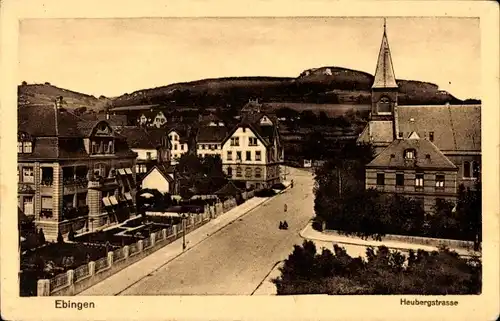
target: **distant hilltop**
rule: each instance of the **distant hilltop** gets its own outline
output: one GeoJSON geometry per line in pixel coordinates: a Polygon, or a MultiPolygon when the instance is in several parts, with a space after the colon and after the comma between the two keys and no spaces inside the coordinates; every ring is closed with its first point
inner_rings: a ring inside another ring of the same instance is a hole
{"type": "MultiPolygon", "coordinates": [[[[92,96],[56,87],[48,83],[35,85],[23,84],[18,87],[18,99],[20,105],[26,104],[49,103],[59,96],[63,96],[69,107],[84,107],[96,109],[101,109],[105,107],[114,107],[153,104],[165,106],[202,107],[214,106],[238,108],[242,106],[250,99],[257,98],[261,101],[268,102],[310,103],[323,104],[370,104],[373,75],[365,72],[339,67],[332,66],[309,69],[304,71],[297,78],[285,77],[237,77],[206,79],[188,82],[178,83],[147,89],[143,89],[112,98],[92,96]]],[[[476,104],[481,102],[475,99],[461,100],[444,90],[439,90],[438,85],[427,82],[408,80],[396,80],[399,87],[399,105],[415,105],[419,104],[436,105],[447,103],[454,104],[476,104]]]]}

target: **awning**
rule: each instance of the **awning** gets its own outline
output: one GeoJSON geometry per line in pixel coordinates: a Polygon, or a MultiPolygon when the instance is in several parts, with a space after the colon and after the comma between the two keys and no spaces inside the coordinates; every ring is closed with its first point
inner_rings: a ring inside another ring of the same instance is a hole
{"type": "Polygon", "coordinates": [[[132,171],[131,168],[126,168],[125,170],[126,174],[131,175],[132,175],[132,171]]]}
{"type": "Polygon", "coordinates": [[[114,196],[110,196],[109,199],[112,205],[117,205],[118,203],[118,202],[115,196],[113,195],[114,196]]]}
{"type": "Polygon", "coordinates": [[[130,201],[132,201],[132,197],[130,193],[128,192],[127,192],[124,194],[126,199],[130,201]]]}
{"type": "Polygon", "coordinates": [[[102,200],[105,206],[111,206],[111,202],[109,198],[110,197],[103,197],[102,200]]]}
{"type": "Polygon", "coordinates": [[[126,175],[125,169],[121,168],[119,170],[118,168],[118,173],[121,175],[126,175]]]}

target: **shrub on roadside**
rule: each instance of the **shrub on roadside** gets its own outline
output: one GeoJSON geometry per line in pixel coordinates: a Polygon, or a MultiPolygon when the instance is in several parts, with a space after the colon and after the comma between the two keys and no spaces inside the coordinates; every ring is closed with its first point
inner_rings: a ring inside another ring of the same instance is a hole
{"type": "Polygon", "coordinates": [[[254,196],[255,195],[257,197],[271,197],[277,194],[276,193],[273,189],[272,189],[266,188],[255,192],[254,196]]]}

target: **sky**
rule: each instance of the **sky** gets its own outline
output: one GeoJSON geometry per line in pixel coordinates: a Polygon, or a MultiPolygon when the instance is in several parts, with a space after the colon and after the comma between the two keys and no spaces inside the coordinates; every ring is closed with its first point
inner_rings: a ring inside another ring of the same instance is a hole
{"type": "MultiPolygon", "coordinates": [[[[325,66],[339,66],[374,73],[383,30],[383,18],[352,18],[330,17],[272,18],[258,17],[254,18],[134,18],[112,19],[28,19],[20,21],[19,44],[19,82],[38,83],[49,82],[56,86],[98,96],[103,95],[112,97],[142,89],[207,78],[238,76],[274,76],[297,77],[303,70],[325,66]]],[[[431,82],[461,99],[481,98],[480,27],[478,18],[400,18],[392,17],[387,19],[387,33],[397,79],[419,80],[431,82]]]]}

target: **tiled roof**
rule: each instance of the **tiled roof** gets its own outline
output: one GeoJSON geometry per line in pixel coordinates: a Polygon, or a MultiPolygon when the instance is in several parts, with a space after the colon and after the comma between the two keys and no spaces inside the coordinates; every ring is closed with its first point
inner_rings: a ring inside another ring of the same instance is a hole
{"type": "Polygon", "coordinates": [[[368,143],[372,143],[374,145],[381,144],[385,145],[393,141],[393,125],[392,121],[370,121],[365,128],[358,139],[358,142],[368,143]]]}
{"type": "Polygon", "coordinates": [[[129,126],[131,127],[119,127],[115,128],[116,132],[118,133],[126,139],[130,148],[156,149],[162,142],[162,138],[167,136],[165,130],[156,128],[149,128],[135,127],[129,126]]]}
{"type": "Polygon", "coordinates": [[[224,126],[202,126],[204,127],[200,127],[198,131],[196,140],[200,143],[207,142],[215,142],[219,143],[223,141],[227,135],[228,131],[228,128],[224,126]]]}
{"type": "Polygon", "coordinates": [[[416,131],[420,137],[428,137],[430,132],[434,132],[434,139],[433,143],[442,151],[481,151],[481,105],[451,105],[437,106],[429,105],[427,106],[398,106],[398,112],[399,132],[403,132],[406,136],[410,131],[416,131]]]}
{"type": "Polygon", "coordinates": [[[420,139],[396,139],[374,159],[366,166],[369,168],[381,168],[420,169],[453,170],[458,168],[445,156],[444,156],[434,144],[428,140],[418,138],[420,139]],[[416,152],[416,156],[414,160],[408,160],[404,158],[404,152],[408,149],[414,149],[416,152]]]}

